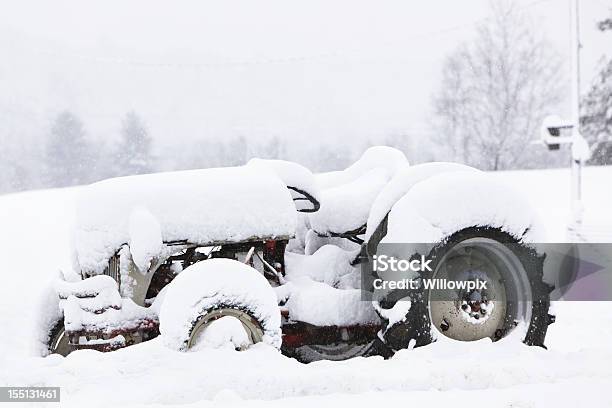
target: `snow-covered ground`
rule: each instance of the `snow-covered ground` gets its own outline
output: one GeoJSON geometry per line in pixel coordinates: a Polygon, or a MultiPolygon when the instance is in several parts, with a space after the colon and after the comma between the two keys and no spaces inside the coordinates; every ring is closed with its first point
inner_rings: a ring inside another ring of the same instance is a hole
{"type": "MultiPolygon", "coordinates": [[[[612,377],[612,303],[562,302],[556,304],[557,322],[551,326],[547,340],[548,350],[524,346],[511,337],[495,344],[488,341],[473,343],[439,342],[427,347],[403,351],[387,362],[379,358],[360,358],[342,362],[320,362],[304,365],[282,356],[271,346],[258,345],[245,352],[226,350],[203,350],[186,354],[171,350],[157,340],[108,354],[91,351],[76,352],[65,358],[56,355],[45,358],[31,357],[28,334],[35,318],[35,307],[42,287],[61,269],[70,268],[69,233],[74,211],[74,188],[24,193],[0,197],[0,275],[0,386],[48,385],[62,387],[62,401],[68,405],[108,406],[112,405],[147,406],[182,404],[189,406],[379,406],[383,405],[540,407],[612,406],[612,393],[608,392],[612,377]]],[[[500,172],[496,174],[526,193],[540,211],[550,232],[562,241],[568,214],[569,175],[566,170],[500,172]]],[[[588,222],[608,225],[612,203],[612,168],[587,168],[584,175],[584,195],[588,222]]]]}

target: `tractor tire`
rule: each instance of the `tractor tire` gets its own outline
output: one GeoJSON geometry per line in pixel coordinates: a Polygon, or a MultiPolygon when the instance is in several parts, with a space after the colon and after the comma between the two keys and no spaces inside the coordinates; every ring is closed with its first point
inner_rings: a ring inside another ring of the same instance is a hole
{"type": "MultiPolygon", "coordinates": [[[[543,257],[538,255],[535,250],[524,244],[509,234],[495,228],[485,227],[470,227],[455,233],[443,242],[434,246],[426,259],[432,259],[430,272],[421,272],[421,278],[434,279],[455,274],[479,273],[491,281],[491,300],[482,301],[485,297],[478,297],[479,301],[457,299],[451,300],[437,298],[432,291],[421,288],[410,295],[411,304],[405,320],[391,323],[381,314],[384,328],[382,332],[385,344],[391,350],[423,346],[431,343],[440,334],[458,341],[471,341],[489,337],[494,341],[506,337],[521,321],[527,328],[523,339],[524,344],[543,347],[548,325],[554,321],[554,316],[549,314],[550,296],[553,287],[543,281],[543,257]]],[[[383,310],[393,308],[394,302],[382,300],[377,306],[383,310]]]]}
{"type": "Polygon", "coordinates": [[[68,338],[65,334],[64,322],[62,318],[56,322],[49,332],[47,344],[48,354],[59,354],[65,357],[69,354],[72,350],[69,344],[68,338]]]}
{"type": "Polygon", "coordinates": [[[222,318],[232,318],[239,320],[247,335],[249,344],[263,342],[279,348],[281,344],[280,311],[278,307],[276,294],[266,279],[256,270],[244,264],[234,260],[218,258],[199,262],[183,270],[168,286],[160,311],[160,333],[165,345],[176,350],[185,351],[194,348],[211,324],[222,318]]]}

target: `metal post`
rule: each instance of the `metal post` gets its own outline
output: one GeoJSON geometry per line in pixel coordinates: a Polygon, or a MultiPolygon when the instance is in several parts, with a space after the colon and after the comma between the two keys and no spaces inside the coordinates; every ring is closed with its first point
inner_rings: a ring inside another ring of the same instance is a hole
{"type": "Polygon", "coordinates": [[[580,142],[581,136],[579,127],[580,121],[580,50],[581,46],[580,41],[579,10],[579,0],[571,0],[571,67],[572,89],[571,95],[572,99],[572,122],[574,125],[572,129],[572,135],[573,141],[572,146],[571,169],[571,199],[572,223],[580,224],[582,220],[582,214],[583,210],[581,189],[583,158],[576,154],[575,155],[576,147],[580,142]]]}

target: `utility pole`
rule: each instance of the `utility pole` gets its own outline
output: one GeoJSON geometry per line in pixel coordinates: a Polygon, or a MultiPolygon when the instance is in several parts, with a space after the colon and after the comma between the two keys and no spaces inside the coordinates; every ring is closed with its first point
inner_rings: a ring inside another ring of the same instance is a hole
{"type": "Polygon", "coordinates": [[[570,35],[571,39],[571,77],[572,81],[571,104],[571,121],[573,125],[571,136],[572,140],[571,175],[571,222],[579,225],[582,221],[583,210],[582,197],[582,178],[583,156],[579,150],[584,141],[580,133],[580,54],[581,42],[580,44],[579,0],[570,0],[571,31],[570,35]]]}
{"type": "Polygon", "coordinates": [[[580,133],[580,53],[581,45],[580,40],[579,7],[579,0],[570,0],[570,29],[571,47],[570,51],[571,67],[571,116],[570,120],[564,120],[556,115],[551,115],[545,118],[542,124],[541,133],[542,140],[549,150],[558,150],[561,144],[567,144],[571,146],[570,216],[568,227],[570,234],[579,229],[582,223],[584,210],[582,200],[582,168],[591,155],[590,149],[587,142],[580,133]],[[567,132],[569,136],[562,136],[567,132]]]}

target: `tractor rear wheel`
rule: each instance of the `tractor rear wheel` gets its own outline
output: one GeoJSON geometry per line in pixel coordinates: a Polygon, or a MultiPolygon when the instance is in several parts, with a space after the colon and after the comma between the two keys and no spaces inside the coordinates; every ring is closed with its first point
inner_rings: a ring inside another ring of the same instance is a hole
{"type": "MultiPolygon", "coordinates": [[[[499,229],[483,227],[474,227],[459,231],[437,246],[426,256],[432,260],[431,271],[420,274],[423,279],[442,279],[448,281],[480,281],[486,283],[486,288],[473,290],[459,289],[422,289],[411,297],[411,305],[405,319],[400,322],[390,323],[387,318],[384,333],[385,343],[394,350],[406,348],[411,344],[418,346],[429,344],[440,334],[457,341],[472,341],[488,338],[494,341],[504,338],[520,324],[524,324],[527,330],[523,339],[524,344],[543,346],[548,326],[555,318],[547,313],[550,305],[549,294],[553,288],[543,281],[543,259],[531,248],[499,229]]],[[[385,309],[394,305],[380,304],[385,309]]]]}

